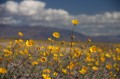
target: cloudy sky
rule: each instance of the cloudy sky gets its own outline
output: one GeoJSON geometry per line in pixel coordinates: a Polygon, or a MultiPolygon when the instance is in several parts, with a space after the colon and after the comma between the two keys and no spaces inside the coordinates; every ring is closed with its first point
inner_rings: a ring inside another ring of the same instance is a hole
{"type": "Polygon", "coordinates": [[[42,26],[40,25],[47,27],[55,27],[63,29],[71,29],[72,26],[71,21],[73,19],[78,19],[80,22],[80,24],[76,26],[76,31],[88,35],[120,35],[120,0],[0,0],[0,24],[5,24],[14,26],[18,27],[23,26],[42,26]]]}

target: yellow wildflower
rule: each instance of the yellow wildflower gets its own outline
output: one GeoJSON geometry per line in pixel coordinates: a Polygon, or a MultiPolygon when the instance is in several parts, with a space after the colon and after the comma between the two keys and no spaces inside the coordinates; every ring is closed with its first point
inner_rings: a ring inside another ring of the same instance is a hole
{"type": "Polygon", "coordinates": [[[111,64],[107,64],[106,67],[107,69],[111,69],[112,67],[112,65],[111,64]]]}
{"type": "Polygon", "coordinates": [[[7,71],[5,68],[0,68],[0,74],[4,74],[8,72],[7,71]]]}
{"type": "Polygon", "coordinates": [[[48,38],[49,41],[52,41],[52,38],[48,38]]]}
{"type": "Polygon", "coordinates": [[[51,79],[50,75],[48,74],[42,74],[43,78],[46,79],[51,79]]]}
{"type": "Polygon", "coordinates": [[[101,57],[100,58],[101,62],[104,62],[105,61],[105,57],[103,56],[101,57]]]}
{"type": "Polygon", "coordinates": [[[67,70],[66,69],[62,69],[63,74],[64,73],[67,73],[67,70]]]}
{"type": "Polygon", "coordinates": [[[23,40],[21,39],[19,39],[19,42],[23,42],[23,40]]]}
{"type": "Polygon", "coordinates": [[[74,55],[73,57],[80,57],[82,53],[82,52],[76,48],[77,49],[74,49],[75,54],[74,55]]]}
{"type": "Polygon", "coordinates": [[[111,57],[111,55],[107,53],[107,54],[104,55],[109,58],[111,57]]]}
{"type": "Polygon", "coordinates": [[[86,59],[86,61],[91,62],[89,61],[93,61],[92,60],[91,56],[87,56],[86,59]]]}
{"type": "Polygon", "coordinates": [[[22,32],[18,32],[19,37],[20,36],[23,36],[23,33],[22,32]]]}
{"type": "Polygon", "coordinates": [[[72,24],[75,25],[79,24],[79,21],[77,19],[73,19],[75,20],[72,20],[72,24]]]}
{"type": "Polygon", "coordinates": [[[99,63],[98,61],[97,61],[95,61],[95,65],[97,65],[98,67],[99,63]]]}
{"type": "Polygon", "coordinates": [[[61,52],[60,54],[61,58],[63,55],[61,52]]]}
{"type": "Polygon", "coordinates": [[[49,74],[51,71],[50,69],[45,69],[41,72],[49,74]]]}
{"type": "Polygon", "coordinates": [[[46,62],[47,60],[47,58],[46,57],[42,57],[41,60],[41,62],[46,62]]]}
{"type": "Polygon", "coordinates": [[[10,56],[12,53],[13,52],[7,49],[5,49],[3,50],[5,54],[3,55],[6,57],[10,56]]]}
{"type": "Polygon", "coordinates": [[[47,49],[51,50],[54,49],[54,46],[49,45],[48,47],[47,45],[47,49]]]}
{"type": "Polygon", "coordinates": [[[81,70],[78,71],[82,74],[85,74],[87,72],[88,68],[84,66],[84,68],[83,66],[81,70]]]}
{"type": "Polygon", "coordinates": [[[97,69],[98,71],[98,67],[94,66],[91,68],[96,71],[97,69]]]}
{"type": "Polygon", "coordinates": [[[54,36],[52,37],[59,38],[60,36],[61,35],[57,32],[54,32],[52,35],[54,36]]]}
{"type": "Polygon", "coordinates": [[[28,55],[29,53],[27,49],[22,50],[24,51],[20,51],[20,54],[23,55],[28,55]]]}
{"type": "Polygon", "coordinates": [[[32,46],[34,43],[34,41],[32,40],[27,40],[26,43],[27,46],[32,46]]]}
{"type": "Polygon", "coordinates": [[[120,48],[116,48],[116,51],[120,53],[120,48]]]}
{"type": "Polygon", "coordinates": [[[117,60],[119,60],[120,62],[120,56],[117,56],[117,60]]]}
{"type": "Polygon", "coordinates": [[[90,52],[97,52],[97,47],[95,46],[91,46],[90,48],[90,52]]]}
{"type": "Polygon", "coordinates": [[[38,63],[39,62],[36,61],[32,62],[33,67],[34,65],[38,65],[38,63]]]}
{"type": "Polygon", "coordinates": [[[54,72],[53,75],[56,76],[59,74],[56,72],[54,72]]]}
{"type": "Polygon", "coordinates": [[[75,63],[71,62],[70,63],[67,67],[69,69],[73,69],[75,67],[75,63]]]}

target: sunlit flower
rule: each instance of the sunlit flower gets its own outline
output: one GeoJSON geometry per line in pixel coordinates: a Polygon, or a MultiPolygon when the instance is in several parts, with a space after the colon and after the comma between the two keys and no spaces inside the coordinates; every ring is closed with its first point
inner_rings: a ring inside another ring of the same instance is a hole
{"type": "Polygon", "coordinates": [[[84,68],[83,66],[81,70],[78,71],[82,74],[85,74],[87,72],[88,68],[84,66],[84,68]]]}
{"type": "Polygon", "coordinates": [[[51,79],[50,75],[48,74],[42,74],[43,78],[46,79],[51,79]]]}
{"type": "Polygon", "coordinates": [[[36,65],[38,65],[38,63],[39,62],[35,61],[31,63],[33,66],[36,65]]]}
{"type": "Polygon", "coordinates": [[[48,38],[49,41],[52,41],[52,38],[48,38]]]}
{"type": "Polygon", "coordinates": [[[98,71],[98,67],[94,66],[91,68],[96,71],[97,69],[98,71]]]}
{"type": "Polygon", "coordinates": [[[98,67],[99,63],[98,61],[97,61],[95,61],[95,65],[97,65],[98,67]]]}
{"type": "Polygon", "coordinates": [[[20,36],[23,36],[23,33],[22,32],[18,32],[19,37],[20,36]]]}
{"type": "Polygon", "coordinates": [[[107,64],[106,67],[107,69],[111,69],[112,67],[112,65],[111,64],[107,64]]]}
{"type": "Polygon", "coordinates": [[[79,22],[77,19],[73,19],[75,20],[72,20],[72,24],[76,25],[80,23],[79,22]]]}
{"type": "Polygon", "coordinates": [[[50,69],[45,69],[41,72],[49,74],[51,71],[50,69]]]}
{"type": "Polygon", "coordinates": [[[77,49],[74,49],[75,54],[74,55],[73,57],[80,57],[82,53],[79,49],[75,48],[77,49]]]}
{"type": "Polygon", "coordinates": [[[97,52],[97,47],[95,46],[91,46],[90,48],[90,52],[97,52]]]}
{"type": "Polygon", "coordinates": [[[87,56],[86,59],[86,61],[91,62],[89,61],[93,61],[92,60],[91,56],[87,56]]]}
{"type": "Polygon", "coordinates": [[[27,49],[22,50],[24,51],[20,51],[20,54],[23,55],[28,55],[29,53],[27,49]]]}
{"type": "Polygon", "coordinates": [[[62,69],[63,74],[64,73],[67,73],[67,70],[66,69],[62,69]]]}
{"type": "Polygon", "coordinates": [[[56,72],[54,72],[53,75],[56,76],[59,74],[56,72]]]}
{"type": "Polygon", "coordinates": [[[32,46],[34,43],[34,41],[32,40],[27,40],[26,43],[27,46],[32,46]]]}
{"type": "Polygon", "coordinates": [[[53,37],[58,38],[60,37],[60,34],[58,32],[54,32],[53,35],[53,37]]]}
{"type": "Polygon", "coordinates": [[[7,57],[11,55],[12,55],[12,51],[11,51],[7,49],[2,50],[4,51],[4,56],[7,57]]]}
{"type": "Polygon", "coordinates": [[[0,74],[4,74],[8,72],[7,71],[5,68],[0,68],[0,74]]]}
{"type": "Polygon", "coordinates": [[[100,60],[103,62],[105,61],[105,57],[103,56],[99,58],[101,59],[100,60]]]}
{"type": "Polygon", "coordinates": [[[49,45],[48,47],[47,45],[47,49],[51,50],[54,49],[54,46],[49,45]]]}
{"type": "Polygon", "coordinates": [[[47,58],[45,57],[41,57],[41,62],[46,62],[47,60],[47,58]]]}
{"type": "Polygon", "coordinates": [[[71,62],[70,63],[67,67],[69,69],[73,69],[75,67],[75,63],[71,62]]]}
{"type": "Polygon", "coordinates": [[[109,58],[111,57],[111,55],[107,53],[107,54],[104,55],[109,58]]]}

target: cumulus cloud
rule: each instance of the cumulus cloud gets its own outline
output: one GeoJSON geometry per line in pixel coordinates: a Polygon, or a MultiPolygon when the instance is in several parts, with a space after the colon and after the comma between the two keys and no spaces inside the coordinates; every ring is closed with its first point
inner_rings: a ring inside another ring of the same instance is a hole
{"type": "Polygon", "coordinates": [[[86,24],[84,25],[89,24],[94,25],[95,24],[100,25],[109,24],[107,25],[111,24],[110,25],[115,23],[118,24],[119,24],[120,20],[120,12],[115,12],[109,13],[111,12],[106,12],[103,14],[98,14],[89,16],[91,15],[78,15],[76,18],[78,17],[78,19],[81,19],[82,24],[86,24]]]}
{"type": "Polygon", "coordinates": [[[46,8],[46,4],[47,5],[45,2],[34,0],[24,0],[20,2],[19,3],[14,1],[7,1],[6,3],[2,4],[0,4],[0,24],[8,24],[18,26],[26,25],[33,26],[38,26],[42,25],[43,26],[54,27],[66,29],[68,29],[70,28],[68,27],[73,25],[70,23],[72,19],[79,19],[81,24],[76,27],[77,28],[76,30],[77,32],[81,32],[90,35],[106,35],[110,34],[111,35],[115,35],[120,34],[120,30],[119,32],[120,26],[120,12],[106,12],[102,14],[89,15],[85,14],[74,15],[70,15],[69,12],[68,12],[63,9],[58,9],[46,8]]]}

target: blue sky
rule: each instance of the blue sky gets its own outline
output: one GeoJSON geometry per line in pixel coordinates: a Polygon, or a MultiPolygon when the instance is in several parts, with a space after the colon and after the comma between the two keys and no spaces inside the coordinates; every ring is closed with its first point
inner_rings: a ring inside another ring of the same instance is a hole
{"type": "MultiPolygon", "coordinates": [[[[42,1],[46,3],[46,5],[47,3],[46,8],[50,8],[63,9],[67,11],[72,14],[84,14],[84,13],[86,14],[90,14],[103,13],[107,11],[109,12],[120,11],[120,0],[39,0],[37,1],[42,1]]],[[[0,0],[0,3],[4,3],[9,0],[0,0]]],[[[15,0],[14,1],[20,2],[23,0],[15,0]]],[[[28,1],[30,0],[25,0],[28,1]]]]}
{"type": "Polygon", "coordinates": [[[62,8],[68,11],[72,14],[81,14],[79,13],[85,14],[83,13],[88,14],[90,14],[103,13],[107,11],[111,12],[116,11],[120,11],[120,0],[51,0],[53,1],[49,0],[41,0],[44,1],[48,4],[46,7],[50,8],[48,7],[55,8],[62,8]]]}
{"type": "Polygon", "coordinates": [[[63,29],[70,29],[72,26],[72,24],[70,23],[72,19],[77,19],[81,22],[80,23],[76,28],[76,31],[88,35],[120,35],[120,0],[0,0],[0,24],[5,24],[17,26],[27,26],[25,25],[34,26],[38,26],[43,25],[41,26],[55,27],[63,29]]]}

